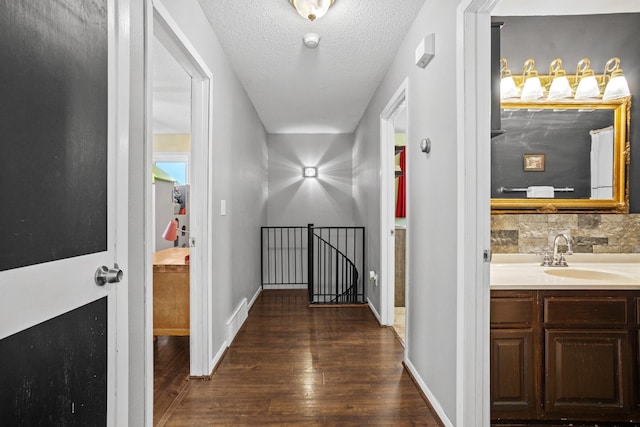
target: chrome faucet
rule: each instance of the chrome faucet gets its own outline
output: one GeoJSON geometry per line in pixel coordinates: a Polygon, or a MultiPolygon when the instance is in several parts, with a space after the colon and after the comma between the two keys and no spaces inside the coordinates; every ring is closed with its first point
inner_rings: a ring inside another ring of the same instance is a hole
{"type": "Polygon", "coordinates": [[[565,234],[561,233],[554,238],[553,251],[553,260],[551,266],[567,267],[568,265],[564,256],[565,255],[572,255],[572,239],[565,234]],[[559,241],[562,237],[565,240],[567,248],[566,253],[559,253],[558,247],[559,245],[559,241]]]}

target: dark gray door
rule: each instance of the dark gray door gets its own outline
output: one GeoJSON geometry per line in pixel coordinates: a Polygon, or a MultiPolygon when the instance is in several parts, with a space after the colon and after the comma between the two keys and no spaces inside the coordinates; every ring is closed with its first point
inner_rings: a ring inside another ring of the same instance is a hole
{"type": "Polygon", "coordinates": [[[117,351],[117,331],[127,329],[116,314],[125,289],[118,294],[118,285],[96,286],[93,275],[100,265],[112,267],[116,257],[117,239],[123,232],[117,230],[116,198],[127,200],[126,190],[122,194],[122,181],[116,178],[117,156],[115,144],[117,104],[128,106],[128,95],[117,97],[119,82],[114,61],[115,19],[114,0],[0,0],[0,180],[4,194],[0,216],[0,329],[0,425],[53,425],[86,426],[117,425],[117,413],[127,407],[116,408],[116,390],[122,370],[117,351]]]}

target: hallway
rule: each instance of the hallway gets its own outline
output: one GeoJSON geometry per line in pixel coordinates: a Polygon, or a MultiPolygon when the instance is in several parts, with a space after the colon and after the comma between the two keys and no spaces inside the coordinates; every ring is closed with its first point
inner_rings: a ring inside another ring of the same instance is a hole
{"type": "Polygon", "coordinates": [[[391,329],[380,327],[368,307],[309,308],[306,290],[268,290],[262,292],[250,312],[247,320],[210,380],[190,380],[160,425],[185,426],[223,425],[227,426],[302,425],[354,426],[369,425],[403,426],[408,425],[439,426],[436,416],[427,405],[402,365],[403,349],[391,329]]]}

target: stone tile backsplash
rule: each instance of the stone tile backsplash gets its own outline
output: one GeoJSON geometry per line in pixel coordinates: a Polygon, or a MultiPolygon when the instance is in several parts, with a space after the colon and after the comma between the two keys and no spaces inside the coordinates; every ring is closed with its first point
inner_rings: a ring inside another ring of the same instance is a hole
{"type": "Polygon", "coordinates": [[[573,252],[578,253],[640,253],[640,214],[503,214],[491,216],[491,244],[493,253],[539,253],[552,250],[554,237],[559,233],[565,233],[574,239],[573,252]]]}

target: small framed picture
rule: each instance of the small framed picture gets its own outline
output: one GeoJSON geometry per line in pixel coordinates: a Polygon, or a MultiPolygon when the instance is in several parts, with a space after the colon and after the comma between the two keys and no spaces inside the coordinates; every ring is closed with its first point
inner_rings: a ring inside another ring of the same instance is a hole
{"type": "Polygon", "coordinates": [[[524,167],[524,171],[545,171],[545,154],[523,154],[524,167]]]}

